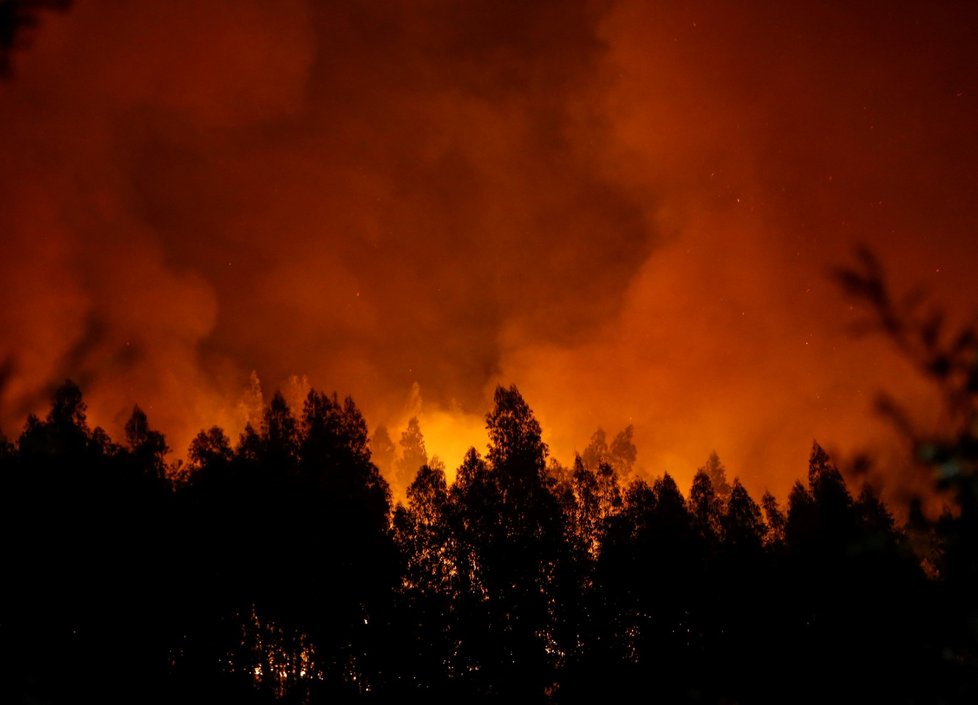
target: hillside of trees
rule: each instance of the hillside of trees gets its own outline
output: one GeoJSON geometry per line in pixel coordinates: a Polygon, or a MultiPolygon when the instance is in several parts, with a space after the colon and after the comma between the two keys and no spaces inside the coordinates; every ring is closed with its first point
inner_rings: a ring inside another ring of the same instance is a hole
{"type": "MultiPolygon", "coordinates": [[[[714,454],[685,489],[666,474],[649,483],[627,469],[635,449],[626,433],[609,446],[600,434],[569,469],[551,459],[531,409],[515,387],[497,388],[486,422],[490,443],[485,455],[469,449],[451,485],[438,462],[415,468],[405,504],[392,505],[390,488],[372,459],[367,425],[353,401],[313,390],[295,414],[278,394],[265,409],[262,423],[232,442],[219,427],[203,431],[193,441],[183,473],[168,469],[166,440],[136,407],[120,444],[88,425],[80,388],[68,381],[55,394],[46,418],[30,417],[16,442],[0,444],[3,585],[0,619],[2,702],[153,702],[316,703],[339,702],[584,702],[641,695],[643,700],[669,703],[976,702],[978,626],[972,515],[962,510],[930,523],[911,512],[911,524],[901,527],[870,487],[852,489],[818,444],[786,500],[752,497],[714,454]]],[[[414,424],[409,441],[423,450],[422,429],[414,424]]]]}

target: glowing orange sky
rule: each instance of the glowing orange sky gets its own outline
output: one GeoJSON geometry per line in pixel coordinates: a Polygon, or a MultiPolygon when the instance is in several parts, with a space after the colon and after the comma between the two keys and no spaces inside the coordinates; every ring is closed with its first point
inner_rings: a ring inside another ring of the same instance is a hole
{"type": "Polygon", "coordinates": [[[975,311],[978,217],[978,16],[968,4],[799,3],[491,2],[322,3],[298,0],[145,0],[139,3],[81,0],[64,15],[45,15],[31,48],[15,55],[13,78],[0,86],[0,292],[0,353],[14,370],[0,400],[0,425],[10,437],[59,380],[70,375],[84,386],[94,419],[115,435],[136,401],[180,451],[197,429],[216,423],[239,429],[249,373],[256,370],[268,395],[276,386],[302,390],[289,376],[355,396],[372,426],[385,422],[396,437],[410,413],[420,413],[429,448],[453,468],[466,444],[484,445],[480,430],[494,384],[516,382],[537,413],[557,456],[568,462],[599,424],[612,433],[633,422],[641,466],[653,474],[669,469],[684,485],[713,448],[752,491],[784,491],[802,472],[812,436],[841,451],[886,447],[887,431],[870,410],[874,393],[885,387],[916,401],[923,394],[885,343],[851,338],[851,307],[825,274],[862,242],[874,247],[899,285],[923,284],[961,316],[975,311]]]}

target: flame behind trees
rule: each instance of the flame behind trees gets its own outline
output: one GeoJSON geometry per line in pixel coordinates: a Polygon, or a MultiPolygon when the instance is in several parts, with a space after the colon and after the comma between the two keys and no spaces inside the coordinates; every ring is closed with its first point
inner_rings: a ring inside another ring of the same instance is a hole
{"type": "Polygon", "coordinates": [[[696,476],[687,499],[671,476],[623,482],[610,462],[591,468],[580,457],[571,471],[552,462],[531,409],[516,387],[498,388],[486,421],[490,445],[485,456],[470,448],[450,485],[440,465],[423,465],[407,488],[407,502],[392,509],[390,491],[370,455],[366,423],[352,400],[310,390],[298,419],[280,395],[273,396],[257,429],[249,427],[234,446],[218,427],[200,433],[191,447],[187,472],[175,484],[160,480],[159,463],[166,445],[138,408],[133,414],[125,447],[88,425],[79,389],[68,383],[56,394],[48,417],[30,419],[20,439],[0,452],[5,488],[2,535],[15,590],[2,604],[1,624],[14,651],[4,662],[4,683],[16,699],[34,695],[56,701],[91,692],[110,700],[252,699],[257,702],[412,698],[584,702],[645,690],[671,702],[764,700],[770,673],[807,687],[796,702],[821,702],[840,690],[867,699],[907,702],[935,693],[969,692],[971,641],[940,596],[965,599],[953,572],[929,581],[886,508],[868,487],[855,498],[823,448],[813,445],[805,484],[797,483],[783,513],[770,494],[758,505],[736,477],[725,497],[712,485],[722,465],[715,454],[696,476]],[[821,675],[816,683],[805,679],[814,667],[821,675]]]}

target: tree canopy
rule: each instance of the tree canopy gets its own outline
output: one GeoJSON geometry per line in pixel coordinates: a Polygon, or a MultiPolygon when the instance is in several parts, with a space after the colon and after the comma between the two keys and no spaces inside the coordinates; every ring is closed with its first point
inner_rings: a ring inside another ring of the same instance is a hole
{"type": "Polygon", "coordinates": [[[73,701],[83,694],[110,701],[366,702],[405,699],[576,703],[646,691],[667,702],[771,702],[771,681],[795,684],[792,702],[823,702],[842,693],[874,702],[964,702],[976,694],[976,634],[956,617],[974,608],[957,550],[921,558],[912,547],[919,528],[900,526],[872,486],[852,495],[846,478],[821,446],[814,443],[807,470],[782,505],[768,492],[757,502],[713,452],[684,493],[672,475],[639,476],[630,427],[609,445],[600,431],[570,469],[551,458],[538,421],[516,386],[497,388],[486,421],[489,443],[485,456],[470,448],[449,483],[443,466],[428,458],[419,422],[413,418],[401,438],[400,458],[413,465],[403,504],[395,505],[376,456],[392,471],[393,444],[385,431],[371,436],[354,401],[311,389],[298,416],[277,393],[235,443],[217,426],[196,435],[183,465],[167,462],[169,448],[144,411],[135,406],[117,446],[101,428],[90,429],[81,390],[69,381],[57,390],[45,418],[29,417],[18,440],[1,446],[3,555],[10,588],[0,603],[0,626],[7,648],[2,683],[9,700],[73,701]]]}

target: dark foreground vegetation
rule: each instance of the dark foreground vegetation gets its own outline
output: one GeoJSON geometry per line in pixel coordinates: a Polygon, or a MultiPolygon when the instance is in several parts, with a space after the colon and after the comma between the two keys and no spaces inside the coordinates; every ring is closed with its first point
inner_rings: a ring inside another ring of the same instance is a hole
{"type": "Polygon", "coordinates": [[[298,419],[276,395],[259,429],[248,428],[234,447],[218,428],[200,433],[190,449],[187,473],[167,473],[165,441],[135,409],[120,445],[87,424],[80,389],[68,382],[57,391],[46,419],[30,418],[17,443],[0,447],[3,585],[0,621],[2,702],[398,702],[582,702],[635,696],[654,702],[975,702],[975,557],[964,515],[904,532],[869,487],[853,495],[825,452],[815,444],[805,480],[794,485],[783,510],[770,494],[757,503],[713,456],[684,494],[668,474],[650,484],[629,472],[634,450],[626,433],[608,448],[600,434],[572,469],[549,462],[538,424],[516,388],[499,388],[486,422],[491,443],[485,457],[469,450],[451,486],[436,462],[418,469],[405,506],[392,507],[389,487],[372,461],[366,424],[353,402],[312,391],[298,419]],[[924,537],[930,548],[924,562],[907,537],[924,537]]]}
{"type": "Polygon", "coordinates": [[[401,453],[379,429],[372,439],[355,403],[312,390],[295,416],[279,394],[234,444],[219,427],[198,434],[183,466],[168,466],[166,442],[137,407],[119,444],[88,425],[80,389],[69,381],[56,391],[45,419],[30,417],[16,443],[0,442],[0,703],[255,703],[411,702],[568,703],[634,701],[672,703],[975,703],[978,698],[978,337],[972,329],[944,335],[939,315],[923,314],[913,299],[898,303],[886,292],[876,260],[864,253],[859,268],[838,274],[847,290],[873,308],[875,322],[939,389],[946,403],[944,425],[937,434],[919,434],[899,406],[884,399],[880,406],[903,432],[949,511],[930,521],[915,507],[901,508],[901,526],[870,487],[851,488],[820,445],[813,446],[808,467],[782,504],[768,493],[758,501],[711,456],[684,493],[667,473],[650,483],[634,474],[635,448],[628,428],[609,443],[600,431],[570,469],[549,458],[537,421],[516,387],[498,388],[486,422],[490,443],[485,457],[470,449],[450,485],[441,464],[426,457],[421,429],[414,421],[400,437],[401,453]],[[406,504],[392,505],[391,492],[378,467],[409,482],[406,504]]]}

